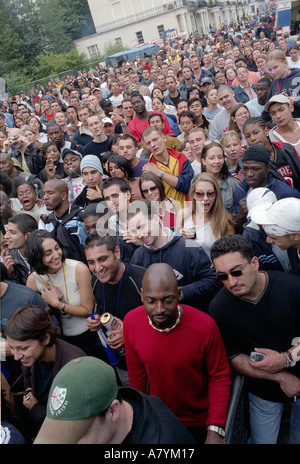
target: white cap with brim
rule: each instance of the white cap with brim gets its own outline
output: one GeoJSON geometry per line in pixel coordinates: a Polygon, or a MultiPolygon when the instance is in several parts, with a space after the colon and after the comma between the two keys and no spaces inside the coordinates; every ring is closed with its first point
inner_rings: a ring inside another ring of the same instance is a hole
{"type": "Polygon", "coordinates": [[[289,104],[291,103],[288,97],[284,95],[278,94],[280,95],[274,95],[272,98],[271,96],[270,100],[265,104],[264,109],[267,113],[269,109],[269,108],[272,104],[277,103],[289,104]]]}
{"type": "Polygon", "coordinates": [[[46,417],[33,444],[76,444],[86,432],[96,417],[103,412],[106,411],[112,402],[117,397],[118,389],[115,372],[113,368],[102,360],[92,357],[87,356],[72,360],[63,367],[58,373],[54,379],[49,392],[46,417]]]}
{"type": "Polygon", "coordinates": [[[273,191],[267,188],[259,187],[261,188],[256,188],[252,190],[251,191],[247,196],[246,200],[247,204],[248,213],[247,217],[250,217],[250,213],[254,207],[264,205],[265,207],[266,208],[270,206],[276,201],[277,201],[277,198],[273,191]]]}
{"type": "Polygon", "coordinates": [[[281,236],[288,235],[294,232],[300,232],[300,199],[292,197],[288,197],[274,202],[271,206],[263,205],[252,208],[250,215],[252,221],[257,224],[263,226],[266,233],[275,235],[276,236],[281,236]]]}
{"type": "Polygon", "coordinates": [[[102,120],[103,123],[105,124],[110,123],[108,124],[113,124],[113,123],[112,119],[108,117],[104,117],[102,120]]]}

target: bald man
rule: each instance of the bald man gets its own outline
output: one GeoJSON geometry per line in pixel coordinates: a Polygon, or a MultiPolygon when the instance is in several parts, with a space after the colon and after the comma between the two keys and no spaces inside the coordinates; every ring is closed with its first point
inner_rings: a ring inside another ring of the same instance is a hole
{"type": "Polygon", "coordinates": [[[179,305],[180,291],[174,271],[167,263],[157,263],[150,266],[144,275],[141,294],[143,304],[125,315],[123,329],[130,386],[161,398],[196,439],[197,443],[224,443],[224,431],[230,391],[230,371],[223,343],[216,325],[210,316],[188,305],[179,305]]]}
{"type": "Polygon", "coordinates": [[[66,253],[67,258],[80,260],[86,264],[86,260],[83,248],[87,236],[84,224],[79,213],[81,212],[81,208],[75,208],[70,211],[70,204],[68,198],[68,186],[62,179],[54,179],[46,182],[43,189],[44,201],[47,210],[52,211],[47,217],[43,227],[39,227],[53,233],[54,238],[58,239],[63,246],[66,253]]]}

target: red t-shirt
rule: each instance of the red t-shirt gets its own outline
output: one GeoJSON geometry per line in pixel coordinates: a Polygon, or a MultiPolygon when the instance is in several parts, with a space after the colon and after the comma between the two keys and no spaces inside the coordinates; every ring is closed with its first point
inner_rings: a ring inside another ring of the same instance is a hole
{"type": "Polygon", "coordinates": [[[159,332],[149,325],[148,318],[143,305],[128,312],[124,319],[123,331],[124,335],[126,356],[130,386],[143,392],[147,392],[147,381],[149,381],[149,394],[160,397],[186,427],[196,427],[211,424],[217,424],[225,426],[228,403],[230,392],[230,370],[224,346],[219,331],[215,322],[209,315],[190,306],[182,305],[183,311],[179,324],[169,332],[159,332]]]}
{"type": "MultiPolygon", "coordinates": [[[[135,117],[128,123],[128,127],[132,136],[135,138],[138,143],[141,142],[141,137],[144,130],[149,126],[149,122],[147,121],[142,120],[137,117],[135,117]]],[[[164,134],[173,136],[175,135],[166,116],[163,113],[159,113],[163,116],[164,122],[163,132],[164,134]]],[[[149,115],[155,112],[153,111],[149,111],[149,115]]]]}
{"type": "Polygon", "coordinates": [[[45,115],[48,121],[51,121],[54,116],[54,113],[53,113],[50,115],[48,115],[45,111],[45,115]]]}

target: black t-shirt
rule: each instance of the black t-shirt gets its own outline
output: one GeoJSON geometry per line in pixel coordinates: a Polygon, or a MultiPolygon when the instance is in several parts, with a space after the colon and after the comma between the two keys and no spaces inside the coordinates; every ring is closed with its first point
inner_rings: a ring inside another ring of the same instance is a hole
{"type": "Polygon", "coordinates": [[[125,269],[122,279],[116,284],[103,284],[94,276],[92,276],[92,285],[96,303],[96,308],[95,313],[100,315],[105,312],[109,312],[114,316],[123,320],[126,314],[131,310],[141,305],[142,305],[140,293],[142,285],[142,280],[146,269],[139,266],[129,264],[125,264],[125,269]]]}
{"type": "Polygon", "coordinates": [[[170,93],[169,96],[172,101],[174,106],[176,106],[176,105],[178,102],[182,97],[180,93],[178,91],[178,95],[175,97],[171,97],[170,93]]]}
{"type": "MultiPolygon", "coordinates": [[[[233,358],[242,353],[248,355],[256,348],[267,348],[280,352],[285,351],[291,347],[292,339],[300,334],[300,277],[277,271],[270,271],[266,273],[268,278],[264,292],[256,302],[234,297],[225,287],[214,297],[209,306],[209,313],[215,320],[219,328],[226,350],[228,358],[233,358]]],[[[254,378],[247,377],[247,384],[250,391],[254,394],[269,401],[286,402],[291,401],[282,391],[278,383],[254,378]]],[[[293,367],[288,371],[300,378],[300,362],[293,367]]]]}
{"type": "Polygon", "coordinates": [[[46,405],[48,400],[48,397],[51,386],[53,379],[54,362],[44,362],[39,359],[36,363],[36,369],[35,373],[36,377],[36,389],[35,393],[39,403],[46,405]]]}
{"type": "Polygon", "coordinates": [[[107,151],[108,151],[108,139],[107,139],[103,142],[96,142],[92,141],[85,145],[83,149],[83,156],[90,155],[96,155],[102,162],[102,158],[101,154],[107,151]]]}
{"type": "Polygon", "coordinates": [[[293,146],[287,143],[283,143],[281,148],[279,142],[273,143],[272,141],[272,146],[275,152],[275,160],[271,160],[271,164],[280,174],[288,183],[298,190],[300,189],[300,169],[299,160],[296,152],[293,146]]]}
{"type": "Polygon", "coordinates": [[[143,444],[195,444],[195,441],[188,431],[173,413],[169,409],[161,399],[155,396],[145,394],[134,389],[124,387],[120,389],[122,399],[129,403],[133,409],[133,423],[130,431],[122,442],[122,445],[143,444]]]}

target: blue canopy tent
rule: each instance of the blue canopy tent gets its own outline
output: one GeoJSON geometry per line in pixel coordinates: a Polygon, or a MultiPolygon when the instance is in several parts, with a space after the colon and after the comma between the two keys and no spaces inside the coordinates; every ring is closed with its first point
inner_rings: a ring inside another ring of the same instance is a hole
{"type": "Polygon", "coordinates": [[[117,64],[122,60],[126,60],[129,59],[130,61],[134,61],[137,56],[141,57],[145,57],[146,55],[150,55],[153,53],[158,54],[160,47],[156,44],[151,44],[151,43],[145,45],[120,52],[105,58],[105,62],[112,65],[117,64]]]}

